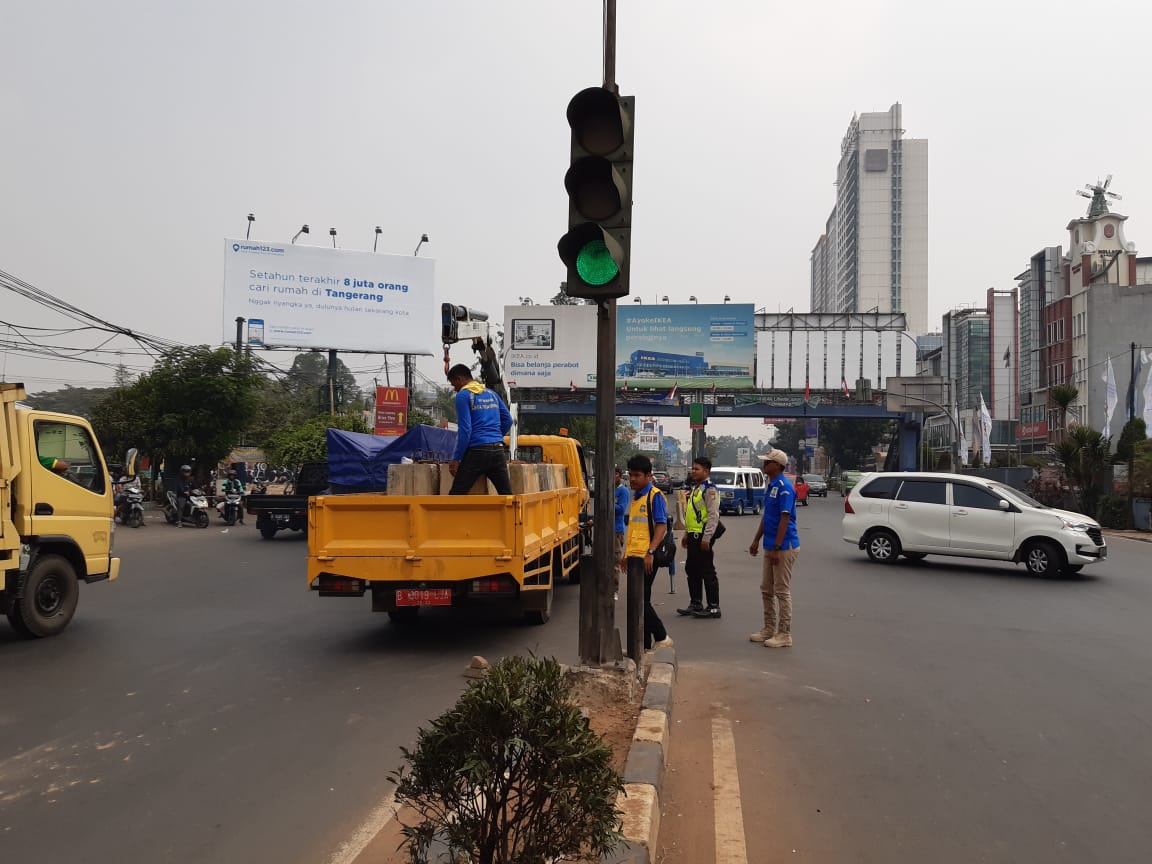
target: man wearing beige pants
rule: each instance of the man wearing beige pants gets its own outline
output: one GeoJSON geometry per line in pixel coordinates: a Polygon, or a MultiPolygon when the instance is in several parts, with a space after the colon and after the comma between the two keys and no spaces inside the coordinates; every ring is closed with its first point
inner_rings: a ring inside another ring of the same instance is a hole
{"type": "Polygon", "coordinates": [[[762,539],[765,552],[761,590],[764,614],[764,628],[750,635],[750,640],[771,648],[792,647],[791,622],[791,597],[790,588],[792,573],[800,549],[796,524],[796,495],[793,486],[782,474],[789,461],[784,451],[775,449],[763,456],[765,474],[769,477],[761,522],[749,551],[753,558],[758,554],[762,539]]]}

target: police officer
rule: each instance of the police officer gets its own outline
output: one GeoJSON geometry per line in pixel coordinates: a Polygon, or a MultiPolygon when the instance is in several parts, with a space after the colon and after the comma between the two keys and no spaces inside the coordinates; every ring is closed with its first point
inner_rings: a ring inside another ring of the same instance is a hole
{"type": "Polygon", "coordinates": [[[796,495],[793,486],[783,475],[789,457],[782,450],[774,449],[764,456],[764,470],[769,478],[761,523],[749,550],[753,557],[757,556],[762,538],[765,552],[761,590],[764,614],[764,628],[750,635],[750,640],[771,648],[792,647],[790,582],[800,546],[796,524],[796,495]]]}
{"type": "Polygon", "coordinates": [[[507,407],[499,395],[473,379],[469,368],[461,363],[449,369],[447,377],[457,394],[455,398],[457,414],[457,444],[453,460],[448,465],[454,480],[449,494],[456,495],[467,494],[479,477],[484,476],[492,482],[497,494],[508,495],[512,493],[503,439],[512,427],[512,419],[507,407]]]}
{"type": "Polygon", "coordinates": [[[693,488],[688,495],[684,521],[686,530],[681,545],[688,551],[685,569],[690,598],[687,608],[677,609],[678,614],[700,618],[720,618],[719,587],[712,545],[719,521],[719,492],[710,479],[712,463],[707,456],[699,456],[694,459],[690,474],[693,488]],[[702,605],[702,596],[706,592],[707,606],[702,605]]]}

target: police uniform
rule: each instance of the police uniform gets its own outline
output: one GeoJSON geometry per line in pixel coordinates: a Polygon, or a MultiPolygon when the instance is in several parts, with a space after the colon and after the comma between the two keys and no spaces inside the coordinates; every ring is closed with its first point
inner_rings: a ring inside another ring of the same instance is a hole
{"type": "Polygon", "coordinates": [[[719,494],[715,485],[708,480],[693,489],[689,495],[684,517],[687,555],[685,570],[690,598],[689,608],[676,610],[681,614],[692,614],[701,617],[720,617],[719,602],[719,585],[714,560],[714,550],[710,547],[705,551],[701,544],[707,540],[711,545],[719,520],[719,494]],[[701,604],[704,594],[707,600],[707,608],[701,604]]]}

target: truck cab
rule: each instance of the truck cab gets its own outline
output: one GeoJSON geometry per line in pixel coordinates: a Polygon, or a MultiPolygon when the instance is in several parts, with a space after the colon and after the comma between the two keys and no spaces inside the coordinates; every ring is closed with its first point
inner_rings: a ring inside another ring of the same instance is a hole
{"type": "Polygon", "coordinates": [[[0,382],[0,608],[18,633],[31,638],[57,635],[69,625],[77,606],[80,582],[112,581],[119,575],[120,559],[113,557],[113,486],[92,428],[82,417],[32,410],[16,404],[27,397],[23,385],[0,382]]]}

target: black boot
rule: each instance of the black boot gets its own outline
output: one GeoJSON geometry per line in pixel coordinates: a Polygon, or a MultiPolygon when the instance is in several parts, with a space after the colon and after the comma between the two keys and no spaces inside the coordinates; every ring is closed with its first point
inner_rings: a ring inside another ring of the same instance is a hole
{"type": "Polygon", "coordinates": [[[710,606],[700,608],[690,613],[696,618],[715,618],[717,619],[721,617],[721,611],[718,605],[708,605],[710,606]]]}
{"type": "Polygon", "coordinates": [[[686,616],[697,616],[704,608],[700,601],[691,600],[687,608],[678,609],[676,610],[679,615],[686,616]]]}

